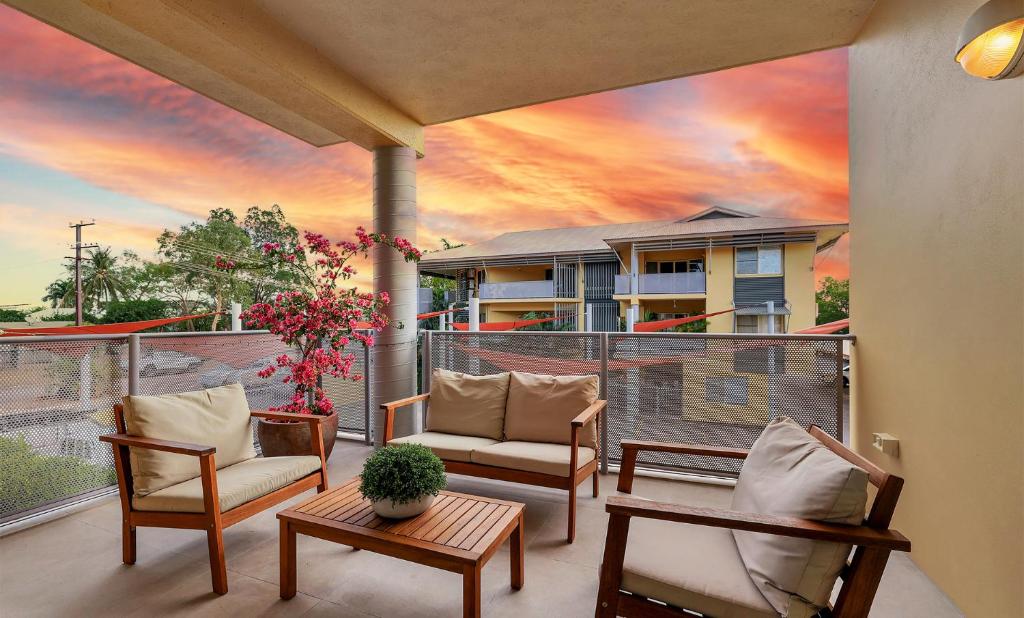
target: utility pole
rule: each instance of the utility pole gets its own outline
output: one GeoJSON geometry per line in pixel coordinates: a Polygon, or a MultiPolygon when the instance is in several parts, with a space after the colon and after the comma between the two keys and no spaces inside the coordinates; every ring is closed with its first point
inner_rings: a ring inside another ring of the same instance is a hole
{"type": "Polygon", "coordinates": [[[75,325],[78,326],[82,325],[83,319],[83,307],[82,288],[81,265],[82,258],[81,253],[82,249],[91,248],[98,248],[97,244],[82,245],[82,227],[95,225],[95,220],[88,222],[82,222],[69,224],[69,228],[75,228],[75,244],[71,247],[75,249],[75,255],[68,258],[74,260],[75,268],[75,325]]]}

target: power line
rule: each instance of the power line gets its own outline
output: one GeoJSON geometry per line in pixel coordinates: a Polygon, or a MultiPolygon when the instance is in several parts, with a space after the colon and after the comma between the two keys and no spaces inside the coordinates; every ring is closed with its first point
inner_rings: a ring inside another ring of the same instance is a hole
{"type": "Polygon", "coordinates": [[[75,326],[81,326],[83,321],[83,307],[82,288],[81,265],[82,258],[81,253],[82,249],[91,248],[98,248],[97,244],[92,244],[84,245],[82,242],[82,227],[95,225],[95,220],[88,222],[82,222],[69,224],[69,228],[75,228],[75,243],[72,247],[75,251],[75,256],[67,258],[74,260],[75,280],[75,326]]]}

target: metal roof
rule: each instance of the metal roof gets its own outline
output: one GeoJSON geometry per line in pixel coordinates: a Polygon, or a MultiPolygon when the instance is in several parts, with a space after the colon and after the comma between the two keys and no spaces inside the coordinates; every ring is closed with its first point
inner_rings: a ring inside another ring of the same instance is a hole
{"type": "Polygon", "coordinates": [[[424,255],[421,264],[435,266],[456,261],[536,255],[554,255],[600,253],[607,254],[613,245],[631,242],[678,238],[706,238],[736,235],[750,235],[762,232],[809,231],[831,228],[844,233],[848,225],[843,222],[791,218],[763,217],[716,208],[712,208],[687,218],[592,226],[558,228],[509,232],[483,242],[424,255]],[[729,215],[712,218],[699,218],[722,213],[729,215]]]}

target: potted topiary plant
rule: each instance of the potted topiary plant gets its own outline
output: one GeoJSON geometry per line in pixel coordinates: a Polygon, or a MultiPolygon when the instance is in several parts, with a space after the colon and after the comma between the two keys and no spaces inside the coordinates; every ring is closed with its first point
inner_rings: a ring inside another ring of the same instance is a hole
{"type": "Polygon", "coordinates": [[[386,518],[405,518],[419,515],[429,507],[438,493],[447,486],[443,462],[429,449],[422,445],[411,443],[384,447],[369,457],[365,462],[361,478],[360,490],[364,497],[370,500],[376,513],[386,518]]]}

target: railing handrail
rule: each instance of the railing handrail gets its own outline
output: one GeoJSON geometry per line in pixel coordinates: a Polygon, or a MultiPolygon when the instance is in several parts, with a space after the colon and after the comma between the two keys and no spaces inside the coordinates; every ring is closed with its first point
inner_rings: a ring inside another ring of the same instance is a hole
{"type": "Polygon", "coordinates": [[[747,340],[772,339],[799,341],[831,341],[842,340],[855,341],[857,337],[853,334],[812,334],[778,333],[774,334],[762,333],[698,333],[676,332],[610,332],[572,331],[446,331],[430,330],[432,334],[449,335],[463,337],[478,335],[548,336],[562,337],[575,336],[588,336],[599,337],[605,334],[612,338],[649,338],[664,337],[686,339],[724,339],[747,340]]]}

